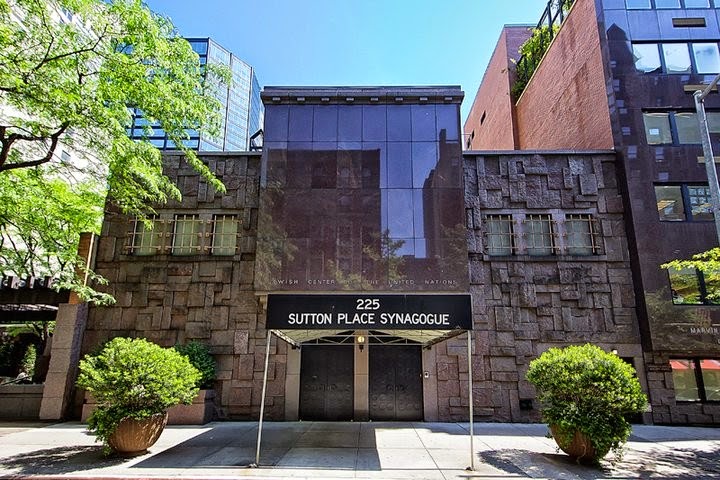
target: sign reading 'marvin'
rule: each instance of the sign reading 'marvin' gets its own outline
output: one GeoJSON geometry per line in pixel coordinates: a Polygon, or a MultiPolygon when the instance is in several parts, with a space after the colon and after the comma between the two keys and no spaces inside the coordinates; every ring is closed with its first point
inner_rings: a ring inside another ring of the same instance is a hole
{"type": "Polygon", "coordinates": [[[469,295],[315,295],[269,294],[268,298],[267,311],[267,328],[278,330],[303,329],[362,329],[391,330],[395,329],[434,330],[472,329],[471,302],[469,295]]]}

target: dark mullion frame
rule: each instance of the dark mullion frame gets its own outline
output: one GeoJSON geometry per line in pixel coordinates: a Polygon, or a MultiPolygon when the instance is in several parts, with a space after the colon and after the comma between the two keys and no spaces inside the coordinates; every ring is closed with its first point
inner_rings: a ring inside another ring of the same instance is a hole
{"type": "Polygon", "coordinates": [[[700,358],[694,358],[690,360],[692,360],[694,364],[694,369],[698,391],[701,403],[707,403],[708,401],[701,369],[700,358]]]}

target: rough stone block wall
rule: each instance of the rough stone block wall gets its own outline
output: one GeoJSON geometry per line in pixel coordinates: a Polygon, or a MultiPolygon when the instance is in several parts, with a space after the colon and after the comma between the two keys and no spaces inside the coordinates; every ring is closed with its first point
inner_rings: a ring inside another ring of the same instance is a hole
{"type": "MultiPolygon", "coordinates": [[[[260,154],[202,154],[201,158],[228,188],[225,194],[213,191],[179,155],[164,156],[165,173],[180,187],[183,201],[172,201],[156,210],[159,218],[172,219],[175,214],[199,214],[209,218],[217,214],[237,215],[240,219],[238,249],[234,256],[214,256],[207,254],[174,257],[168,253],[144,256],[129,254],[127,247],[132,226],[131,219],[114,211],[107,212],[97,252],[96,272],[110,280],[108,291],[118,300],[114,306],[91,308],[82,351],[89,352],[108,339],[119,336],[144,337],[163,346],[170,346],[196,340],[209,345],[217,363],[216,401],[220,418],[258,418],[263,374],[266,333],[261,307],[254,291],[254,266],[259,196],[260,154]]],[[[286,345],[273,339],[270,361],[266,417],[281,420],[284,414],[284,386],[286,366],[286,345]]]]}
{"type": "MultiPolygon", "coordinates": [[[[478,419],[488,421],[537,421],[539,417],[535,388],[524,379],[530,361],[550,347],[591,342],[633,360],[643,383],[642,353],[637,325],[629,259],[623,219],[622,202],[617,188],[615,155],[610,153],[552,153],[538,154],[513,152],[508,154],[466,154],[464,158],[471,287],[474,321],[473,363],[475,415],[478,419]],[[500,257],[487,256],[484,217],[488,213],[511,214],[521,219],[525,214],[548,213],[560,222],[567,213],[590,213],[599,227],[600,253],[592,256],[571,256],[561,251],[554,255],[532,256],[522,254],[500,257]],[[520,399],[533,399],[533,410],[520,409],[520,399]]],[[[467,357],[464,337],[435,346],[438,363],[438,398],[440,417],[446,420],[467,419],[467,357]]]]}

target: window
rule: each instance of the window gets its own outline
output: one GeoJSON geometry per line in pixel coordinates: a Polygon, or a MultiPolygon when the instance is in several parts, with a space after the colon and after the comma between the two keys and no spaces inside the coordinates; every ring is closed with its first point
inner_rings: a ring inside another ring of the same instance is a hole
{"type": "Polygon", "coordinates": [[[696,113],[682,112],[673,113],[676,126],[677,136],[677,142],[681,144],[700,144],[701,142],[699,127],[696,113]]]}
{"type": "Polygon", "coordinates": [[[688,46],[686,43],[662,43],[661,48],[665,64],[665,73],[691,73],[691,64],[688,46]]]}
{"type": "Polygon", "coordinates": [[[720,401],[720,360],[712,359],[671,359],[670,363],[675,391],[675,397],[677,401],[688,401],[701,402],[720,401]]]}
{"type": "MultiPolygon", "coordinates": [[[[661,145],[665,144],[670,145],[697,144],[701,144],[700,132],[696,113],[692,112],[681,112],[672,111],[668,112],[643,112],[643,118],[646,140],[649,145],[661,145]]],[[[712,134],[720,133],[720,112],[707,112],[708,131],[712,134]]]]}
{"type": "Polygon", "coordinates": [[[645,73],[660,72],[662,67],[658,45],[653,43],[654,44],[633,44],[633,51],[634,61],[636,69],[645,73]]]}
{"type": "Polygon", "coordinates": [[[681,186],[655,186],[655,191],[659,216],[661,221],[685,221],[686,219],[681,186]]]}
{"type": "Polygon", "coordinates": [[[705,185],[698,185],[684,184],[682,185],[655,185],[655,190],[658,212],[660,221],[713,221],[713,216],[711,205],[710,188],[705,185]]]}
{"type": "Polygon", "coordinates": [[[129,253],[140,256],[160,254],[165,250],[165,222],[153,217],[148,220],[149,225],[137,218],[132,221],[132,230],[129,234],[130,241],[128,247],[129,253]]]}
{"type": "Polygon", "coordinates": [[[720,73],[720,54],[717,43],[693,43],[691,44],[696,65],[696,72],[702,74],[720,73]]]}
{"type": "Polygon", "coordinates": [[[213,231],[211,253],[214,255],[234,255],[236,251],[238,232],[238,220],[236,216],[232,215],[215,215],[213,219],[213,231]]]}
{"type": "Polygon", "coordinates": [[[596,235],[597,228],[591,215],[587,214],[567,214],[565,222],[566,238],[566,250],[568,255],[592,255],[598,253],[598,247],[596,235]]]}
{"type": "Polygon", "coordinates": [[[488,215],[486,219],[487,233],[486,231],[487,249],[487,254],[493,256],[512,255],[515,250],[515,246],[513,225],[513,221],[511,215],[488,215]]]}
{"type": "Polygon", "coordinates": [[[695,269],[687,268],[682,269],[668,269],[669,276],[670,280],[672,299],[673,304],[679,305],[692,304],[702,304],[702,298],[698,273],[695,269]]]}
{"type": "Polygon", "coordinates": [[[643,118],[647,143],[652,145],[657,144],[667,144],[672,143],[672,135],[670,127],[669,113],[665,112],[658,113],[644,112],[643,114],[643,118]]]}
{"type": "Polygon", "coordinates": [[[525,236],[527,253],[534,256],[553,255],[555,248],[553,222],[550,215],[546,214],[538,214],[536,215],[527,215],[524,222],[525,230],[525,236]]]}
{"type": "Polygon", "coordinates": [[[626,0],[626,5],[627,9],[650,9],[654,7],[658,9],[689,8],[709,8],[710,4],[709,0],[654,0],[654,3],[649,0],[626,0]]]}
{"type": "Polygon", "coordinates": [[[717,42],[669,42],[665,43],[633,43],[632,47],[633,51],[634,64],[637,71],[647,73],[687,74],[691,73],[702,74],[712,74],[720,72],[720,49],[717,42]]]}
{"type": "Polygon", "coordinates": [[[201,248],[200,244],[201,236],[201,223],[197,215],[175,215],[172,249],[172,255],[191,255],[200,253],[201,248]]]}
{"type": "Polygon", "coordinates": [[[701,272],[693,268],[685,268],[683,269],[668,269],[672,296],[672,302],[676,305],[715,305],[720,304],[720,271],[712,272],[701,272]]]}
{"type": "Polygon", "coordinates": [[[628,9],[649,9],[651,8],[651,4],[650,0],[626,0],[626,5],[628,9]]]}

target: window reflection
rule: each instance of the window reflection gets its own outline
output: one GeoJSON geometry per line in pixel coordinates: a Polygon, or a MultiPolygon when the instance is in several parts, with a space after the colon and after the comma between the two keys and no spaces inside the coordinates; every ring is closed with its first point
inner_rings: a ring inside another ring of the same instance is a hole
{"type": "Polygon", "coordinates": [[[633,44],[633,54],[635,66],[637,70],[647,73],[656,72],[661,69],[661,65],[660,56],[657,44],[633,44]]]}
{"type": "Polygon", "coordinates": [[[265,205],[258,220],[257,284],[268,290],[386,290],[390,289],[453,290],[467,286],[467,265],[457,253],[465,244],[461,159],[458,105],[418,105],[386,104],[356,105],[269,105],[266,124],[268,138],[275,138],[263,152],[266,171],[262,201],[265,205]],[[278,277],[286,277],[291,283],[278,282],[278,277]]]}
{"type": "Polygon", "coordinates": [[[688,45],[683,43],[664,43],[662,45],[663,55],[665,60],[667,73],[690,73],[691,67],[688,45]]]}
{"type": "Polygon", "coordinates": [[[659,216],[661,221],[683,221],[686,219],[684,209],[681,186],[655,186],[655,191],[659,216]]]}
{"type": "Polygon", "coordinates": [[[717,43],[693,43],[692,47],[697,69],[697,73],[704,74],[716,73],[720,72],[720,54],[717,43]]]}

